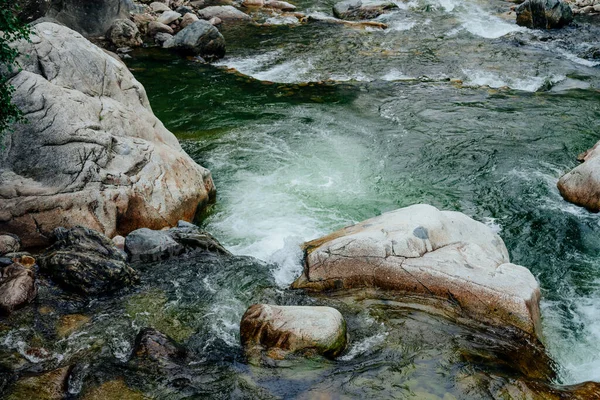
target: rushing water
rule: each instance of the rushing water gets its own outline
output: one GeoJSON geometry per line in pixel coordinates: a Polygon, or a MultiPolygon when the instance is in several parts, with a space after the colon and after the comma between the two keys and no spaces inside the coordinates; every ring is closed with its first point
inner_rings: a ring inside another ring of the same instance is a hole
{"type": "MultiPolygon", "coordinates": [[[[91,381],[126,375],[129,384],[162,398],[202,397],[233,398],[430,398],[435,399],[499,397],[500,383],[515,375],[510,360],[485,364],[505,346],[494,333],[451,324],[446,320],[400,306],[391,299],[376,301],[368,297],[310,297],[286,289],[301,270],[299,244],[338,228],[406,205],[425,203],[465,213],[489,225],[505,240],[513,262],[529,267],[541,284],[545,344],[559,365],[556,383],[567,384],[600,379],[600,226],[597,216],[562,200],[555,186],[560,175],[576,165],[575,157],[600,139],[600,99],[599,20],[580,17],[572,27],[552,32],[532,31],[515,26],[514,15],[504,16],[511,3],[499,1],[418,0],[399,4],[399,10],[379,18],[389,29],[366,29],[316,22],[301,25],[292,17],[258,16],[259,20],[273,25],[224,29],[229,55],[216,65],[206,65],[154,50],[138,50],[127,63],[146,88],[156,115],[179,137],[188,153],[199,163],[211,169],[218,189],[217,203],[197,220],[235,254],[257,256],[263,263],[241,258],[233,262],[178,260],[176,264],[144,267],[142,285],[122,298],[66,302],[58,293],[54,304],[10,317],[17,326],[34,326],[36,330],[0,325],[0,367],[33,372],[66,363],[77,363],[68,389],[76,394],[91,381]],[[348,320],[352,345],[339,360],[292,360],[276,368],[246,365],[239,347],[239,321],[247,306],[257,301],[284,304],[323,304],[337,306],[348,320]],[[128,360],[136,331],[151,324],[192,349],[192,362],[155,380],[133,374],[128,360]],[[62,312],[92,315],[92,321],[59,340],[53,328],[62,312]],[[480,373],[490,377],[483,389],[469,380],[480,373]]],[[[328,14],[331,1],[301,0],[298,8],[309,14],[328,14]]],[[[40,298],[52,298],[53,285],[42,285],[40,298]]]]}

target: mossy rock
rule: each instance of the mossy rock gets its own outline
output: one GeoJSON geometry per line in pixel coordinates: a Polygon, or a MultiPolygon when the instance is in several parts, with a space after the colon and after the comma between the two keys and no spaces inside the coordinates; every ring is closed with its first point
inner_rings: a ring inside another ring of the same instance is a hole
{"type": "Polygon", "coordinates": [[[15,385],[7,400],[24,400],[29,399],[44,400],[63,399],[67,388],[67,380],[72,367],[63,367],[40,375],[34,376],[24,377],[18,380],[15,385]]]}
{"type": "Polygon", "coordinates": [[[106,382],[99,386],[88,391],[82,398],[84,400],[145,400],[150,398],[144,395],[140,392],[132,389],[127,386],[123,380],[119,379],[107,382],[106,382]]]}

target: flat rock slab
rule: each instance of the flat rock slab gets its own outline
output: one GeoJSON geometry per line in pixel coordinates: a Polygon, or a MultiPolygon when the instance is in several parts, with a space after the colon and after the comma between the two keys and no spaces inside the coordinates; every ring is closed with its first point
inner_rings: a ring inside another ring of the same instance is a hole
{"type": "Polygon", "coordinates": [[[578,157],[583,163],[561,177],[558,182],[558,188],[562,196],[568,201],[588,209],[594,212],[600,211],[600,141],[593,147],[578,157]]]}
{"type": "Polygon", "coordinates": [[[248,308],[243,317],[240,326],[241,341],[250,357],[253,357],[264,352],[270,357],[276,359],[285,357],[288,353],[315,353],[330,357],[334,357],[340,354],[345,349],[347,341],[346,328],[346,323],[339,311],[330,307],[294,306],[281,306],[261,304],[255,304],[248,308]]]}
{"type": "Polygon", "coordinates": [[[330,235],[305,244],[306,256],[304,273],[294,282],[293,287],[314,290],[334,290],[364,287],[373,287],[445,301],[453,306],[461,315],[490,324],[503,327],[515,327],[529,334],[539,333],[540,320],[539,303],[540,292],[538,282],[527,268],[510,263],[507,250],[501,238],[484,225],[459,212],[441,211],[429,205],[416,205],[387,213],[335,232],[330,235]]]}
{"type": "Polygon", "coordinates": [[[248,22],[251,21],[251,17],[243,12],[237,9],[232,6],[210,6],[198,11],[198,16],[202,19],[209,20],[215,17],[219,18],[223,21],[244,21],[248,22]]]}

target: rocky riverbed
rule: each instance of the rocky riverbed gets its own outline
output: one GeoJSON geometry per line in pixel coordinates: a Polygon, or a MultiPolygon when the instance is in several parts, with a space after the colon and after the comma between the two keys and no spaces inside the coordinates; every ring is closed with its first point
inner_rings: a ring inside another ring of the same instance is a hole
{"type": "Polygon", "coordinates": [[[575,155],[594,144],[597,138],[599,76],[596,59],[598,22],[577,7],[557,2],[525,2],[513,11],[509,3],[399,2],[320,2],[246,1],[242,3],[104,1],[92,4],[64,0],[57,2],[33,1],[24,8],[24,19],[36,19],[31,43],[19,43],[21,70],[7,73],[29,121],[6,135],[0,166],[0,395],[9,398],[359,398],[489,398],[600,399],[593,315],[597,238],[595,215],[568,203],[560,197],[597,212],[599,192],[595,188],[595,147],[578,157],[584,163],[575,169],[575,155]]]}

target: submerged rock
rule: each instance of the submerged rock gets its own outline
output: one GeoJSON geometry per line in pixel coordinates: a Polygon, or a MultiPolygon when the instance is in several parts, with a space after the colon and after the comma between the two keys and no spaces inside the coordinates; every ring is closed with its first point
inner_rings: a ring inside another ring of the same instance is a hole
{"type": "Polygon", "coordinates": [[[237,21],[241,22],[245,21],[247,22],[251,21],[251,17],[243,12],[237,9],[232,6],[226,5],[228,6],[210,6],[205,8],[198,11],[198,16],[202,19],[209,20],[215,17],[220,19],[225,22],[233,22],[237,21]]]}
{"type": "Polygon", "coordinates": [[[0,314],[9,314],[15,310],[33,301],[37,294],[37,288],[35,280],[35,276],[33,271],[17,263],[16,263],[0,269],[0,314]]]}
{"type": "Polygon", "coordinates": [[[156,362],[160,364],[168,364],[179,360],[186,356],[186,351],[169,337],[155,329],[151,328],[145,328],[140,331],[135,340],[133,355],[138,360],[147,360],[152,362],[156,362]]]}
{"type": "Polygon", "coordinates": [[[280,306],[261,304],[255,304],[248,308],[243,317],[240,326],[240,335],[242,344],[251,358],[259,357],[263,352],[271,358],[280,359],[291,353],[315,353],[334,358],[344,351],[347,341],[346,323],[342,315],[336,309],[329,307],[293,306],[280,306]]]}
{"type": "Polygon", "coordinates": [[[23,41],[17,43],[16,48],[22,55],[18,61],[23,70],[7,73],[8,83],[15,87],[13,101],[23,112],[28,123],[16,125],[4,135],[4,147],[0,165],[0,230],[19,234],[24,247],[47,245],[53,229],[60,226],[69,227],[83,225],[112,237],[118,234],[124,235],[141,227],[158,228],[175,225],[180,219],[191,220],[199,207],[213,199],[215,191],[210,172],[195,163],[182,149],[174,135],[154,116],[144,89],[124,65],[69,28],[46,22],[34,26],[30,43],[23,41]]]}
{"type": "Polygon", "coordinates": [[[82,227],[76,227],[71,229],[57,228],[54,233],[55,242],[39,259],[40,267],[45,271],[58,283],[68,289],[87,295],[96,295],[113,291],[132,285],[139,280],[137,272],[127,264],[125,254],[117,248],[113,242],[98,232],[82,227]]]}
{"type": "Polygon", "coordinates": [[[583,163],[567,173],[560,178],[557,185],[561,194],[567,201],[584,207],[591,211],[596,212],[600,211],[600,141],[578,158],[583,163]]]}
{"type": "Polygon", "coordinates": [[[99,386],[85,392],[81,398],[84,400],[147,400],[150,398],[137,391],[128,387],[122,379],[116,379],[118,380],[109,381],[104,383],[99,386]]]}
{"type": "Polygon", "coordinates": [[[21,400],[25,399],[48,400],[60,400],[65,398],[67,394],[68,378],[72,367],[64,367],[52,371],[46,372],[40,375],[30,376],[19,379],[14,386],[7,400],[21,400]]]}
{"type": "Polygon", "coordinates": [[[514,327],[533,335],[540,332],[539,292],[539,285],[530,271],[523,267],[510,263],[507,250],[501,238],[484,225],[458,212],[440,211],[430,205],[415,205],[384,214],[338,231],[324,237],[305,244],[306,256],[304,273],[294,282],[293,287],[314,290],[333,290],[370,287],[392,290],[437,301],[441,299],[459,315],[503,327],[514,327]]]}
{"type": "Polygon", "coordinates": [[[140,47],[143,43],[140,33],[135,23],[127,19],[121,19],[115,21],[111,26],[107,34],[110,41],[117,47],[140,47]]]}
{"type": "Polygon", "coordinates": [[[179,32],[173,37],[164,42],[163,47],[175,50],[182,53],[197,56],[201,56],[205,58],[222,58],[225,54],[225,40],[218,30],[208,22],[203,20],[199,20],[190,24],[179,32]]]}
{"type": "Polygon", "coordinates": [[[397,5],[392,2],[380,1],[370,2],[365,4],[360,0],[346,0],[335,4],[333,7],[333,13],[336,18],[347,20],[362,20],[375,18],[393,9],[397,8],[397,5]]]}
{"type": "Polygon", "coordinates": [[[180,221],[178,227],[159,231],[142,228],[131,233],[126,237],[125,244],[125,250],[133,262],[140,261],[149,262],[154,261],[163,260],[186,253],[194,251],[206,251],[218,254],[227,255],[231,254],[226,249],[222,247],[218,241],[208,233],[191,224],[180,221]]]}
{"type": "Polygon", "coordinates": [[[573,19],[573,14],[569,5],[559,0],[527,0],[515,8],[517,16],[516,20],[518,25],[534,29],[549,29],[560,28],[569,24],[573,19]]]}

